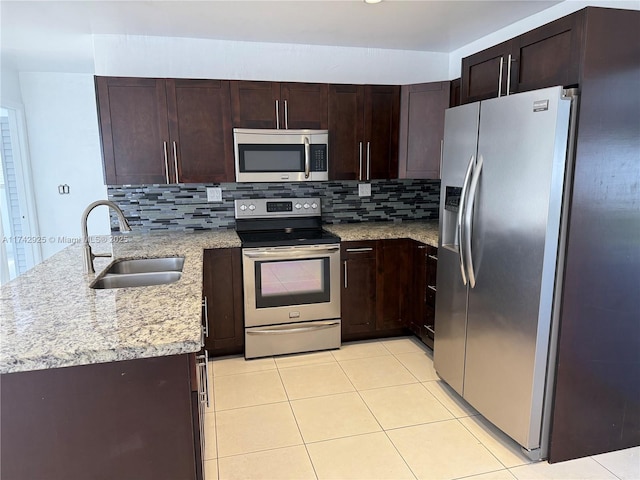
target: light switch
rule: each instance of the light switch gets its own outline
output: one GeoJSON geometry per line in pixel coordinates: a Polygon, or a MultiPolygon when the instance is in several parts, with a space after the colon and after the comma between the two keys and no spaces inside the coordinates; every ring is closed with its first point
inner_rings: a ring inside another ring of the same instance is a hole
{"type": "Polygon", "coordinates": [[[210,202],[222,202],[222,188],[218,187],[209,187],[206,189],[207,193],[207,201],[210,202]]]}
{"type": "Polygon", "coordinates": [[[358,192],[360,197],[371,196],[371,184],[358,184],[358,192]]]}

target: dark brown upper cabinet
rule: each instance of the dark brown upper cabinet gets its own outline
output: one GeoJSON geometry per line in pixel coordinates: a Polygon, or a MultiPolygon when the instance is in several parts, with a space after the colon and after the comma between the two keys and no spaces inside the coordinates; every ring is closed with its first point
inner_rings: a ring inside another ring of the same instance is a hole
{"type": "Polygon", "coordinates": [[[114,77],[96,77],[95,82],[105,176],[107,185],[168,183],[199,183],[233,181],[234,175],[232,141],[230,129],[230,109],[229,82],[220,80],[158,79],[114,77]]]}
{"type": "Polygon", "coordinates": [[[353,180],[366,181],[374,179],[384,179],[397,178],[398,170],[398,148],[400,97],[400,86],[366,85],[330,85],[329,90],[329,175],[332,180],[353,180]]]}
{"type": "Polygon", "coordinates": [[[462,59],[461,103],[467,103],[505,95],[558,85],[573,86],[579,84],[581,55],[584,37],[584,9],[549,23],[524,34],[462,59]]]}
{"type": "Polygon", "coordinates": [[[436,179],[440,178],[440,167],[442,151],[442,141],[444,133],[444,113],[450,102],[450,82],[445,81],[402,86],[401,91],[400,133],[399,144],[399,178],[413,178],[436,179]]]}
{"type": "Polygon", "coordinates": [[[293,129],[326,129],[328,124],[327,113],[327,84],[305,83],[287,83],[256,81],[231,81],[231,92],[233,119],[233,127],[242,128],[293,129]]]}

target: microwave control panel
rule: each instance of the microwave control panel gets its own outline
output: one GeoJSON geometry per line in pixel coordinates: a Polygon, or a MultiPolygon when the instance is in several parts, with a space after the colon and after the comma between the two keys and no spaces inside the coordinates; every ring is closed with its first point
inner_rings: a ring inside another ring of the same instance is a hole
{"type": "Polygon", "coordinates": [[[327,152],[327,144],[311,144],[310,147],[311,160],[310,163],[310,171],[317,172],[324,172],[328,171],[327,152]]]}

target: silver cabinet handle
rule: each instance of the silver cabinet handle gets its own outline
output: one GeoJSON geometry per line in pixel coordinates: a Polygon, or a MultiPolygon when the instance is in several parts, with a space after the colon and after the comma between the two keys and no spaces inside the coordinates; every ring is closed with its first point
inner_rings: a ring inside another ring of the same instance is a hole
{"type": "Polygon", "coordinates": [[[284,100],[284,111],[285,125],[285,129],[288,129],[288,105],[287,100],[284,100]]]}
{"type": "Polygon", "coordinates": [[[433,291],[436,292],[437,290],[436,291],[436,286],[432,285],[428,285],[428,288],[433,291]]]}
{"type": "Polygon", "coordinates": [[[463,217],[466,204],[466,197],[469,183],[472,173],[474,165],[475,156],[471,155],[465,175],[462,188],[458,210],[456,230],[456,235],[458,243],[459,262],[463,284],[466,285],[467,281],[466,269],[464,261],[463,250],[463,217]]]}
{"type": "Polygon", "coordinates": [[[303,332],[312,331],[330,328],[340,324],[336,321],[334,322],[329,322],[317,323],[313,325],[308,326],[292,327],[287,326],[277,327],[269,327],[268,329],[254,330],[246,330],[247,335],[277,335],[303,332]]]}
{"type": "Polygon", "coordinates": [[[420,245],[416,248],[421,249],[425,249],[428,247],[425,245],[420,245]]]}
{"type": "Polygon", "coordinates": [[[310,175],[310,142],[308,137],[304,137],[304,144],[305,166],[305,178],[308,179],[310,175]]]}
{"type": "Polygon", "coordinates": [[[208,308],[208,303],[207,298],[205,295],[203,299],[204,316],[205,320],[204,327],[205,337],[207,337],[208,339],[209,333],[209,329],[208,308]]]}
{"type": "Polygon", "coordinates": [[[433,327],[432,326],[424,325],[423,326],[423,327],[434,335],[435,335],[435,332],[433,327]]]}
{"type": "Polygon", "coordinates": [[[367,181],[370,180],[370,142],[367,142],[367,181]]]}
{"type": "Polygon", "coordinates": [[[439,258],[435,255],[428,255],[428,258],[432,259],[437,261],[438,259],[439,258]]]}
{"type": "Polygon", "coordinates": [[[176,183],[179,183],[178,165],[177,154],[177,142],[173,140],[173,151],[174,163],[175,173],[176,183]]]}
{"type": "Polygon", "coordinates": [[[360,252],[365,252],[372,251],[373,249],[373,247],[364,247],[360,248],[348,248],[347,247],[346,252],[354,253],[353,252],[357,253],[360,252]]]}
{"type": "Polygon", "coordinates": [[[511,79],[512,58],[512,55],[510,54],[509,53],[507,63],[508,61],[507,70],[507,74],[506,91],[506,95],[509,96],[511,92],[510,93],[511,79]]]}
{"type": "Polygon", "coordinates": [[[476,280],[473,263],[471,239],[471,229],[473,210],[478,184],[483,164],[483,158],[481,154],[478,159],[478,162],[474,171],[470,186],[469,201],[465,211],[465,250],[469,281],[471,288],[475,288],[476,280]]]}
{"type": "Polygon", "coordinates": [[[348,288],[348,284],[347,275],[348,275],[347,270],[347,260],[343,261],[344,277],[344,288],[346,289],[348,288]]]}
{"type": "Polygon", "coordinates": [[[499,76],[498,92],[498,96],[499,98],[502,94],[502,79],[503,71],[504,57],[500,57],[499,76]]]}
{"type": "Polygon", "coordinates": [[[275,102],[276,124],[276,128],[279,129],[280,129],[279,116],[279,102],[277,99],[275,102]]]}
{"type": "Polygon", "coordinates": [[[362,181],[362,168],[363,148],[363,142],[359,142],[359,171],[358,180],[361,181],[362,181]]]}
{"type": "Polygon", "coordinates": [[[166,182],[168,184],[170,183],[168,165],[168,163],[167,142],[165,140],[163,143],[163,149],[165,166],[166,182]]]}

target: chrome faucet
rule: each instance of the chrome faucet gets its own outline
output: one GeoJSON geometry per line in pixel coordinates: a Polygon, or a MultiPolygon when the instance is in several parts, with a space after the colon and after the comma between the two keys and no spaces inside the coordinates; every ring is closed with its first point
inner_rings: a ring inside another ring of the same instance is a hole
{"type": "Polygon", "coordinates": [[[85,273],[96,273],[93,264],[93,259],[97,257],[110,257],[112,254],[93,254],[89,241],[87,222],[90,212],[96,207],[102,205],[108,206],[114,210],[118,216],[120,231],[132,231],[121,209],[116,204],[111,201],[105,200],[98,200],[88,205],[82,214],[81,225],[83,248],[83,261],[85,273]]]}

